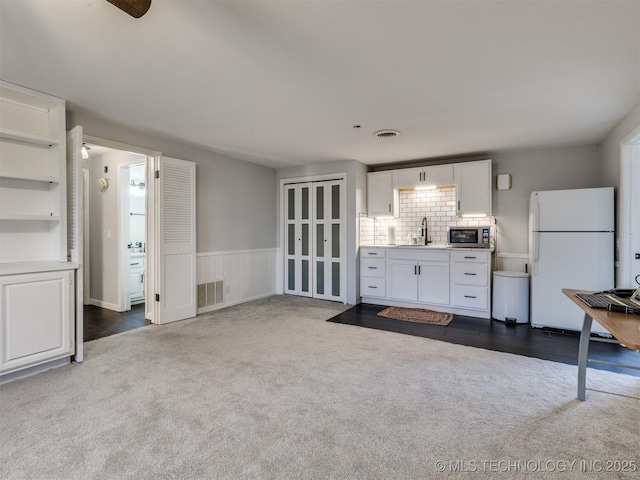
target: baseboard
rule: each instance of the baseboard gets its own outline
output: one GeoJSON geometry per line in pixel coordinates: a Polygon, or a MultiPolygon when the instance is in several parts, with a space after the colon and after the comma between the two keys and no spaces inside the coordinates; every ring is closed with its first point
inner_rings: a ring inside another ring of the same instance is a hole
{"type": "Polygon", "coordinates": [[[117,304],[113,304],[99,300],[95,299],[90,299],[89,304],[98,307],[118,312],[123,312],[117,304]]]}
{"type": "Polygon", "coordinates": [[[70,364],[70,357],[68,356],[63,358],[51,361],[41,364],[4,374],[0,375],[0,385],[19,379],[27,377],[48,370],[70,364]]]}
{"type": "Polygon", "coordinates": [[[270,292],[239,300],[232,302],[215,305],[203,308],[197,310],[196,314],[198,315],[203,313],[207,313],[213,311],[218,310],[232,306],[241,304],[246,303],[250,301],[268,297],[276,294],[275,290],[274,292],[270,292]]]}

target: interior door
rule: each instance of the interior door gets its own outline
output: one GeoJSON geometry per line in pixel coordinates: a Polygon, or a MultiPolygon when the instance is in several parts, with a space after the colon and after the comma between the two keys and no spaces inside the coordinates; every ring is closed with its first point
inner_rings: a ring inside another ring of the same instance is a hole
{"type": "Polygon", "coordinates": [[[157,256],[159,265],[156,296],[157,314],[156,323],[167,323],[195,316],[197,303],[196,288],[196,196],[195,163],[166,157],[159,157],[157,188],[158,224],[157,256]]]}
{"type": "Polygon", "coordinates": [[[312,296],[311,275],[312,245],[311,228],[312,230],[311,206],[312,202],[311,183],[285,185],[285,293],[303,296],[312,296]]]}
{"type": "Polygon", "coordinates": [[[344,301],[345,285],[346,280],[345,241],[344,180],[333,180],[313,183],[313,211],[314,215],[313,240],[313,274],[314,284],[313,297],[337,301],[344,301]]]}
{"type": "Polygon", "coordinates": [[[83,135],[83,130],[80,125],[67,132],[66,166],[67,186],[67,238],[68,260],[79,265],[75,275],[75,352],[74,359],[78,362],[83,362],[83,337],[84,275],[83,263],[84,233],[84,227],[83,223],[84,215],[83,205],[84,201],[84,175],[81,165],[81,154],[83,135]]]}

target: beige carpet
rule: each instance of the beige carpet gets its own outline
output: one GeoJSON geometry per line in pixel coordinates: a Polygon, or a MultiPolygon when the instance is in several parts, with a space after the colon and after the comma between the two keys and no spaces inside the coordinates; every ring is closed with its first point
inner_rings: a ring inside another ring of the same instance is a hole
{"type": "MultiPolygon", "coordinates": [[[[588,390],[586,403],[576,401],[576,367],[382,331],[324,322],[344,309],[343,305],[293,297],[274,297],[165,326],[151,326],[87,343],[86,361],[0,386],[0,479],[356,479],[523,478],[637,478],[637,473],[583,473],[587,467],[598,469],[616,461],[640,463],[640,400],[588,390]]],[[[640,380],[636,377],[588,369],[587,386],[640,398],[640,380]]]]}

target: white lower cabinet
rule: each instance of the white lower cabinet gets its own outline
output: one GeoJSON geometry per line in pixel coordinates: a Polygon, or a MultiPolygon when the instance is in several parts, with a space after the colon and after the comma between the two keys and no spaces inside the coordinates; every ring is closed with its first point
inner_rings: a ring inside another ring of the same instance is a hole
{"type": "Polygon", "coordinates": [[[361,296],[364,303],[376,303],[384,305],[398,305],[426,307],[432,306],[438,310],[486,318],[490,318],[490,294],[491,252],[468,249],[453,250],[444,248],[396,247],[392,248],[374,247],[362,247],[361,252],[361,296]]]}
{"type": "Polygon", "coordinates": [[[444,305],[449,305],[449,252],[444,251],[423,251],[395,249],[388,252],[389,275],[388,279],[389,287],[389,298],[404,301],[444,305]]]}
{"type": "Polygon", "coordinates": [[[129,291],[131,304],[141,303],[145,301],[145,267],[144,263],[145,261],[144,256],[138,255],[130,257],[129,287],[129,291]]]}
{"type": "Polygon", "coordinates": [[[74,272],[68,270],[3,276],[0,279],[0,320],[1,324],[0,353],[0,373],[7,373],[43,363],[71,356],[74,348],[73,302],[74,296],[73,282],[74,272]]]}
{"type": "Polygon", "coordinates": [[[452,287],[453,293],[452,300],[454,306],[458,307],[489,311],[490,285],[490,252],[476,251],[463,251],[453,253],[453,278],[452,287]]]}

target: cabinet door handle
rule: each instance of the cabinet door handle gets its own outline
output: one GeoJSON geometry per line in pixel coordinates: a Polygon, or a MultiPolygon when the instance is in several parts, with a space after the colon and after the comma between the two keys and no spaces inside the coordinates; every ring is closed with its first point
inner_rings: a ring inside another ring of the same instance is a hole
{"type": "Polygon", "coordinates": [[[477,259],[477,257],[473,256],[466,256],[463,258],[468,259],[477,259]]]}
{"type": "Polygon", "coordinates": [[[465,272],[464,275],[474,276],[478,274],[475,273],[471,273],[465,272]]]}
{"type": "Polygon", "coordinates": [[[471,298],[474,299],[478,297],[475,296],[466,295],[463,297],[467,298],[471,298]]]}
{"type": "Polygon", "coordinates": [[[378,269],[378,267],[375,267],[369,266],[368,269],[378,269]]]}
{"type": "Polygon", "coordinates": [[[369,285],[368,288],[375,289],[379,288],[377,286],[373,286],[369,285]]]}
{"type": "Polygon", "coordinates": [[[417,275],[417,266],[414,265],[414,275],[417,275]]]}
{"type": "Polygon", "coordinates": [[[389,203],[388,206],[388,211],[390,214],[391,210],[391,203],[389,203]]]}
{"type": "Polygon", "coordinates": [[[418,275],[421,275],[421,266],[418,266],[418,275]]]}
{"type": "Polygon", "coordinates": [[[377,256],[378,254],[379,253],[369,252],[368,255],[372,255],[377,256]]]}
{"type": "Polygon", "coordinates": [[[457,205],[458,203],[458,210],[462,209],[461,208],[460,205],[461,203],[458,199],[457,205]]]}

